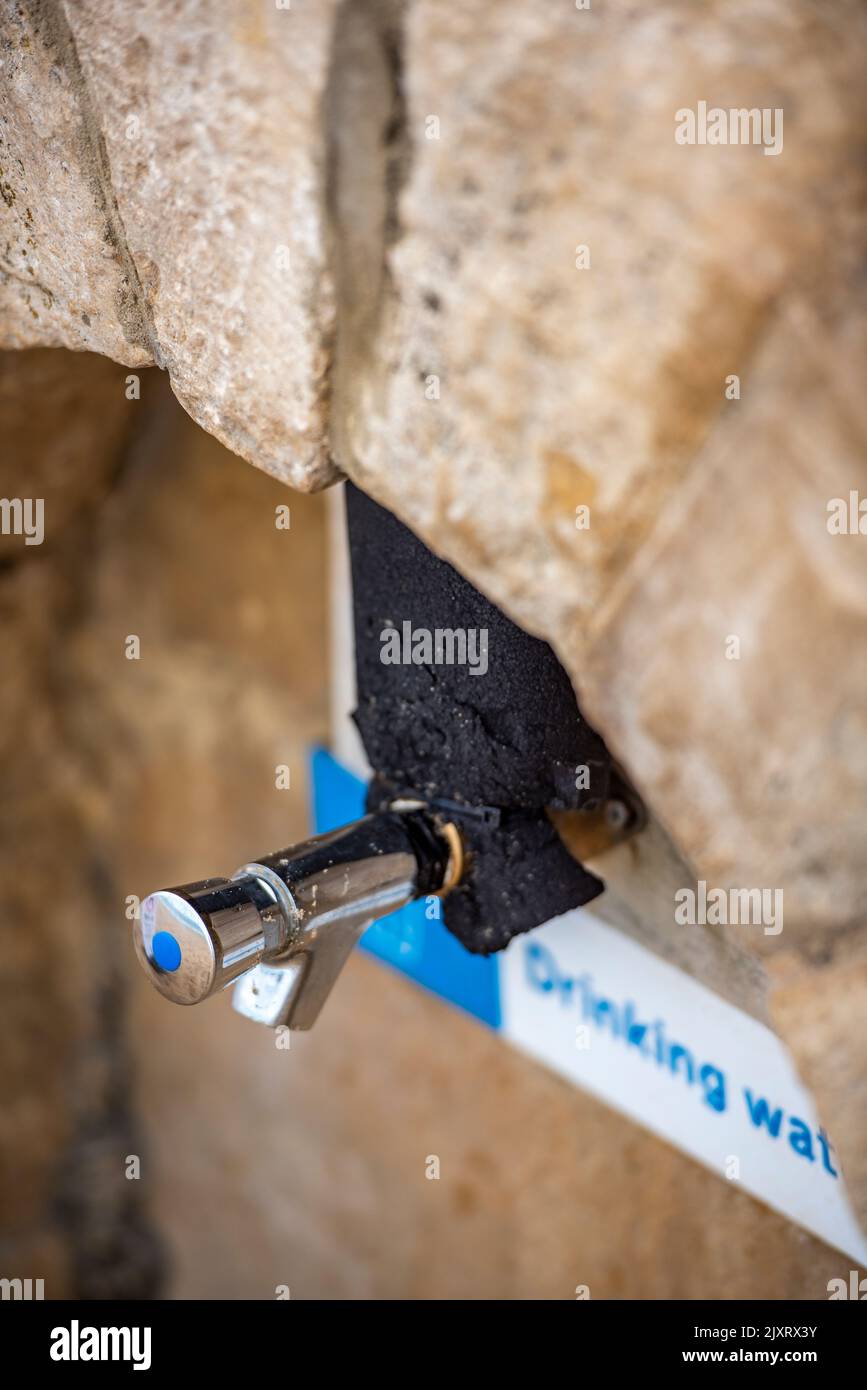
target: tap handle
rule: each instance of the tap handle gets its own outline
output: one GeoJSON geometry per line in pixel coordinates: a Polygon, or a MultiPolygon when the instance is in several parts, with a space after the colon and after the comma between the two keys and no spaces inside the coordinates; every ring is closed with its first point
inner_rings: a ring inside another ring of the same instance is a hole
{"type": "Polygon", "coordinates": [[[232,984],[267,956],[276,953],[289,936],[283,908],[270,884],[251,874],[243,874],[233,879],[213,878],[150,894],[142,904],[140,921],[134,924],[134,941],[139,961],[155,988],[173,1002],[186,1005],[198,1003],[232,984]]]}

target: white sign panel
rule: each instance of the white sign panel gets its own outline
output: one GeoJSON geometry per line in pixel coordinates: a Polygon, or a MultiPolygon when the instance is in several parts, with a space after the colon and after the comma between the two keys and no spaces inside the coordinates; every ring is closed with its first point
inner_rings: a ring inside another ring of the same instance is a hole
{"type": "Polygon", "coordinates": [[[575,910],[512,942],[500,959],[502,1031],[510,1041],[772,1207],[863,1264],[867,1261],[867,1244],[847,1200],[836,1153],[781,1041],[767,1028],[585,910],[575,910]]]}

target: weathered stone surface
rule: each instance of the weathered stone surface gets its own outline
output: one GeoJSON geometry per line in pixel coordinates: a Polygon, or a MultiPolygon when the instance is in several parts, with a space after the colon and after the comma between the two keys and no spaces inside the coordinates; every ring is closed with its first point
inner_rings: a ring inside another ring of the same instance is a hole
{"type": "Polygon", "coordinates": [[[133,6],[100,0],[58,5],[4,1],[2,8],[6,71],[4,203],[0,245],[5,241],[2,340],[7,347],[40,343],[93,348],[132,365],[155,361],[168,370],[175,392],[196,420],[241,454],[296,486],[310,488],[333,476],[325,437],[329,341],[333,330],[324,223],[326,146],[321,126],[335,0],[288,9],[223,0],[205,7],[188,0],[167,10],[155,0],[133,6]]]}
{"type": "Polygon", "coordinates": [[[867,1228],[867,1149],[863,1140],[867,1113],[867,1030],[863,1024],[867,1014],[867,949],[862,935],[847,952],[837,951],[833,960],[808,964],[793,952],[782,951],[768,962],[771,1021],[788,1043],[800,1072],[816,1098],[824,1124],[838,1143],[848,1193],[863,1227],[867,1228]]]}
{"type": "Polygon", "coordinates": [[[61,5],[27,5],[5,0],[0,11],[3,95],[0,145],[0,345],[5,347],[56,346],[99,351],[133,367],[153,361],[154,346],[139,278],[128,249],[109,170],[98,110],[82,80],[76,51],[61,5]]]}
{"type": "Polygon", "coordinates": [[[0,356],[0,494],[41,498],[46,506],[42,545],[27,545],[19,534],[0,536],[0,617],[3,627],[3,667],[0,685],[0,756],[4,770],[0,803],[0,1054],[2,1061],[0,1120],[0,1241],[4,1277],[42,1278],[46,1297],[146,1297],[158,1287],[159,1251],[144,1210],[141,1187],[126,1180],[125,1157],[142,1149],[131,1100],[129,1057],[123,1023],[124,958],[105,840],[93,831],[104,815],[118,725],[96,688],[97,671],[75,672],[69,660],[90,587],[95,517],[116,479],[134,411],[124,395],[122,369],[96,357],[36,352],[0,356]],[[85,742],[74,733],[77,708],[85,707],[99,736],[85,742]]]}
{"type": "Polygon", "coordinates": [[[713,882],[784,887],[787,937],[801,940],[861,921],[859,880],[867,844],[867,741],[863,708],[867,557],[861,538],[828,536],[826,500],[867,484],[863,380],[867,343],[855,327],[860,311],[863,90],[857,79],[867,40],[857,24],[841,45],[840,24],[857,13],[846,3],[823,12],[790,3],[596,8],[472,4],[447,9],[424,1],[409,8],[405,40],[406,178],[384,267],[377,328],[343,344],[347,367],[337,379],[336,411],[350,426],[337,434],[341,462],[512,613],[553,641],[574,676],[582,703],[698,873],[713,882]],[[757,147],[681,146],[674,139],[675,111],[699,102],[784,109],[783,153],[767,158],[757,147]],[[575,530],[576,506],[590,506],[590,529],[575,530]],[[729,373],[741,378],[740,400],[724,396],[729,373]],[[741,660],[726,659],[728,636],[740,638],[741,660]],[[574,266],[580,244],[590,247],[590,269],[574,266]],[[426,139],[435,115],[440,138],[426,139]]]}

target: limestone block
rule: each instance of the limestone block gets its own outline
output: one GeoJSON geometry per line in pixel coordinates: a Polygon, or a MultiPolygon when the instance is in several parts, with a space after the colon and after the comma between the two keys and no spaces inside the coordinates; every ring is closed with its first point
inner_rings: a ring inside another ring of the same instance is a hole
{"type": "Polygon", "coordinates": [[[3,347],[58,346],[99,351],[132,366],[152,361],[152,349],[137,273],[129,255],[110,180],[97,112],[82,87],[74,46],[58,5],[53,20],[50,8],[4,3],[2,7],[2,118],[0,134],[0,340],[3,347]]]}
{"type": "MultiPolygon", "coordinates": [[[[861,282],[864,178],[860,144],[865,98],[858,76],[867,43],[854,6],[787,3],[612,5],[589,9],[475,1],[455,9],[421,1],[407,10],[403,55],[404,155],[375,307],[361,321],[343,316],[332,427],[341,464],[524,624],[553,642],[574,678],[582,707],[602,732],[695,872],[713,882],[783,888],[788,941],[862,922],[858,875],[867,850],[867,740],[863,714],[866,542],[826,531],[827,500],[867,486],[862,382],[867,361],[861,282]],[[675,114],[699,103],[784,111],[782,148],[677,144],[675,114]],[[727,399],[727,378],[739,376],[740,398],[727,399]]],[[[339,224],[343,242],[354,245],[348,205],[339,224]]]]}
{"type": "Polygon", "coordinates": [[[329,338],[334,329],[324,227],[326,145],[321,133],[321,111],[329,76],[330,37],[335,0],[288,9],[223,0],[206,6],[185,0],[168,11],[156,0],[133,6],[108,0],[55,4],[4,2],[1,8],[6,79],[4,99],[0,300],[3,345],[57,344],[98,350],[132,366],[154,361],[168,370],[175,392],[197,421],[241,454],[299,487],[319,485],[331,474],[325,437],[329,338]]]}
{"type": "Polygon", "coordinates": [[[864,1141],[867,1110],[867,1031],[863,1025],[867,1012],[867,948],[862,935],[847,952],[837,952],[837,959],[805,961],[792,952],[782,951],[769,962],[770,987],[769,1000],[773,1023],[789,1045],[800,1072],[816,1096],[823,1121],[839,1143],[849,1195],[863,1226],[867,1226],[867,1152],[864,1141]]]}

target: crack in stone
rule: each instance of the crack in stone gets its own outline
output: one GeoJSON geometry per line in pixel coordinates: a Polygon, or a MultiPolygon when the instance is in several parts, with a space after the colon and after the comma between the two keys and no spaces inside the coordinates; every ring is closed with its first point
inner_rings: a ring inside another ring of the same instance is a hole
{"type": "Polygon", "coordinates": [[[45,300],[45,308],[52,307],[54,296],[52,291],[38,280],[28,279],[4,265],[0,265],[0,276],[4,277],[4,282],[10,280],[27,288],[35,290],[41,293],[45,300]]]}
{"type": "Polygon", "coordinates": [[[411,162],[403,78],[404,24],[406,12],[405,0],[344,0],[335,20],[330,66],[323,106],[323,120],[326,149],[326,218],[329,260],[336,288],[336,320],[331,356],[329,430],[337,462],[351,460],[353,450],[344,421],[369,412],[361,398],[377,389],[371,344],[380,336],[390,297],[389,249],[401,236],[399,201],[411,162]]]}
{"type": "Polygon", "coordinates": [[[148,351],[158,366],[165,367],[165,362],[139,274],[128,241],[114,189],[108,152],[97,112],[80,59],[64,1],[55,4],[50,0],[21,0],[22,7],[45,45],[54,51],[69,80],[77,101],[80,118],[79,140],[82,170],[86,172],[96,202],[105,220],[106,239],[114,249],[124,272],[117,302],[118,319],[125,337],[130,344],[148,351]]]}

